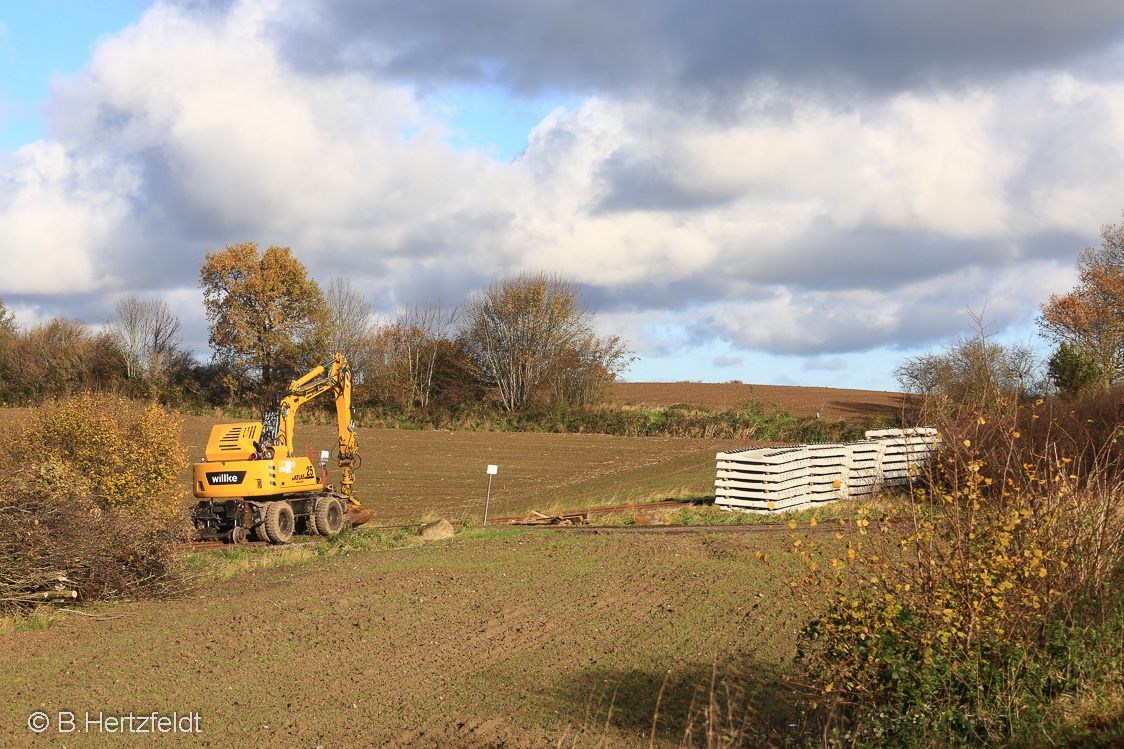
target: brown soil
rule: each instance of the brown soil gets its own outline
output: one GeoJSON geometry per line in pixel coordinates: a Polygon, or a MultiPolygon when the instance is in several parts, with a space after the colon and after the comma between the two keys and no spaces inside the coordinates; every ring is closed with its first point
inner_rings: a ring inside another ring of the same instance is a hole
{"type": "MultiPolygon", "coordinates": [[[[651,437],[647,438],[527,433],[382,430],[360,429],[359,438],[363,465],[356,473],[355,495],[375,513],[371,525],[387,525],[443,517],[450,519],[482,516],[488,487],[486,465],[498,464],[499,472],[492,482],[490,515],[498,516],[630,503],[679,496],[705,496],[713,493],[714,457],[717,451],[754,446],[750,441],[651,437]]],[[[753,397],[788,408],[793,415],[813,415],[818,409],[825,418],[895,414],[903,397],[894,393],[730,384],[670,383],[622,383],[613,387],[616,402],[662,406],[685,403],[716,409],[733,408],[753,397]]],[[[190,461],[201,458],[212,425],[232,419],[184,416],[185,440],[190,461]]],[[[297,425],[297,444],[335,451],[336,434],[333,426],[297,425]]],[[[16,424],[30,413],[30,409],[0,409],[0,427],[16,424]]],[[[329,482],[338,480],[338,474],[329,463],[329,482]]],[[[189,473],[183,473],[182,486],[189,486],[189,473]]]]}
{"type": "MultiPolygon", "coordinates": [[[[363,464],[356,472],[355,495],[375,513],[372,524],[391,524],[422,519],[482,517],[488,488],[487,464],[500,466],[492,482],[490,515],[499,516],[600,505],[611,505],[684,495],[703,496],[713,493],[715,453],[721,450],[748,446],[747,441],[669,438],[629,438],[600,435],[386,430],[359,429],[358,437],[363,464]]],[[[202,454],[215,417],[185,417],[185,436],[189,455],[196,461],[202,454]]],[[[299,445],[310,444],[315,451],[334,448],[336,434],[334,426],[297,425],[296,438],[299,445]]],[[[329,483],[339,477],[329,462],[329,483]]],[[[191,480],[184,474],[184,486],[191,480]]]]}
{"type": "Polygon", "coordinates": [[[141,602],[105,609],[102,621],[76,615],[46,630],[17,632],[0,638],[0,746],[123,746],[141,742],[110,733],[59,734],[54,723],[60,710],[75,713],[81,729],[85,716],[199,712],[202,735],[164,735],[162,745],[316,747],[483,747],[610,746],[647,746],[659,698],[656,746],[675,746],[689,723],[700,729],[704,719],[696,705],[705,704],[716,660],[722,690],[733,687],[737,720],[748,709],[763,731],[751,746],[800,718],[776,678],[794,653],[794,634],[803,619],[786,586],[796,568],[781,549],[791,543],[783,533],[768,537],[703,534],[644,536],[508,531],[385,552],[361,552],[251,573],[169,603],[141,602]],[[47,713],[53,724],[42,736],[27,730],[28,716],[38,709],[47,713]],[[763,548],[778,559],[767,566],[755,554],[763,548]]]}
{"type": "Polygon", "coordinates": [[[683,404],[714,410],[740,409],[747,400],[759,400],[768,406],[775,404],[796,417],[810,417],[819,412],[823,418],[858,418],[870,416],[892,417],[900,414],[908,396],[892,392],[806,387],[763,385],[750,385],[739,383],[707,383],[680,382],[676,383],[618,383],[613,386],[611,398],[614,403],[661,407],[683,404]]]}

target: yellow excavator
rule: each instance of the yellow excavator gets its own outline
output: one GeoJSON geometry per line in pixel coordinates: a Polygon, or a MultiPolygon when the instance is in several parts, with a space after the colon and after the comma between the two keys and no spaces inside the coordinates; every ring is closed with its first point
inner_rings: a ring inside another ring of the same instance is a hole
{"type": "Polygon", "coordinates": [[[349,364],[339,353],[291,384],[266,407],[262,421],[216,425],[210,434],[204,461],[193,465],[193,494],[199,501],[191,513],[198,538],[240,543],[251,537],[276,544],[286,544],[298,529],[326,536],[336,535],[348,524],[356,526],[368,521],[373,514],[352,495],[353,471],[359,467],[360,459],[351,408],[351,376],[349,364]],[[298,407],[309,400],[327,392],[334,393],[339,437],[337,459],[341,474],[339,492],[327,483],[328,450],[315,457],[307,447],[305,454],[294,454],[294,425],[298,407]],[[313,458],[318,456],[322,476],[318,477],[313,458]]]}

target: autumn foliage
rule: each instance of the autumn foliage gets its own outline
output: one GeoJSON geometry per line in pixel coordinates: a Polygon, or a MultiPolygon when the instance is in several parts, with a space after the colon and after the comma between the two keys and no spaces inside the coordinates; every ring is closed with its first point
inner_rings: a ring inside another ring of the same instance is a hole
{"type": "Polygon", "coordinates": [[[1043,403],[1012,409],[1004,421],[981,417],[943,425],[944,448],[903,510],[877,521],[864,510],[857,534],[841,536],[837,544],[801,539],[795,548],[811,571],[798,590],[814,616],[802,634],[802,656],[817,703],[832,706],[835,726],[855,744],[885,746],[1005,745],[1021,727],[1040,724],[1052,699],[1076,692],[1085,671],[1096,672],[1099,631],[1112,616],[1111,577],[1122,562],[1118,547],[1124,537],[1117,425],[1079,434],[1080,421],[1043,403]]]}
{"type": "Polygon", "coordinates": [[[318,347],[317,336],[323,334],[324,301],[320,288],[307,274],[305,267],[292,254],[291,249],[272,246],[259,255],[257,243],[227,245],[224,251],[207,254],[200,276],[206,314],[211,324],[209,342],[217,357],[236,374],[249,373],[264,387],[284,384],[311,366],[314,360],[325,353],[326,344],[318,347]]]}
{"type": "Polygon", "coordinates": [[[632,360],[626,344],[618,337],[599,338],[592,331],[593,313],[578,284],[570,279],[545,273],[516,275],[495,281],[466,303],[460,340],[484,382],[496,388],[505,409],[510,412],[523,409],[538,397],[552,393],[564,402],[569,398],[579,403],[589,400],[589,392],[602,392],[632,360]]]}
{"type": "Polygon", "coordinates": [[[186,462],[177,419],[156,404],[138,404],[118,396],[85,394],[44,406],[24,427],[0,435],[0,611],[32,604],[57,590],[77,591],[80,600],[125,595],[133,596],[155,594],[176,588],[181,578],[172,545],[182,539],[186,526],[184,489],[175,485],[176,475],[186,462]]]}
{"type": "Polygon", "coordinates": [[[1042,334],[1059,346],[1066,345],[1074,358],[1091,364],[1099,387],[1104,388],[1119,382],[1124,369],[1124,225],[1103,226],[1101,247],[1086,249],[1076,263],[1078,282],[1076,288],[1063,295],[1052,295],[1043,307],[1039,323],[1042,334]]]}
{"type": "Polygon", "coordinates": [[[83,393],[64,400],[48,404],[37,410],[9,447],[11,457],[19,463],[37,463],[49,456],[51,461],[69,466],[87,482],[92,499],[102,510],[121,510],[155,524],[162,523],[180,514],[184,505],[183,490],[175,486],[176,475],[187,465],[187,454],[183,445],[179,418],[157,403],[142,403],[117,395],[102,393],[83,393]]]}

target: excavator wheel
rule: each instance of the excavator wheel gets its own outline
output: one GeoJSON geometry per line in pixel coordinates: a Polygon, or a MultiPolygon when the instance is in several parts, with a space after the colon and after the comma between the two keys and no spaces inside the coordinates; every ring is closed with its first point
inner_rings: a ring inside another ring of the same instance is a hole
{"type": "Polygon", "coordinates": [[[315,515],[315,526],[318,533],[323,536],[333,536],[339,533],[343,528],[345,519],[344,510],[340,500],[334,497],[325,497],[317,500],[315,515]]]}
{"type": "Polygon", "coordinates": [[[265,522],[263,521],[251,529],[250,533],[252,538],[256,541],[270,541],[266,532],[265,522]]]}
{"type": "Polygon", "coordinates": [[[294,515],[291,505],[286,501],[275,501],[267,504],[265,520],[265,530],[269,540],[274,544],[286,544],[291,538],[294,531],[294,515]]]}

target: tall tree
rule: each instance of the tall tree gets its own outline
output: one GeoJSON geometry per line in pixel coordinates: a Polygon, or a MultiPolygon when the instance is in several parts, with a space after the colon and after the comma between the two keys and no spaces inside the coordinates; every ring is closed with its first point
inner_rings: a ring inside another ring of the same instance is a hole
{"type": "Polygon", "coordinates": [[[383,326],[367,339],[362,359],[371,375],[378,382],[371,383],[381,399],[396,402],[408,408],[429,405],[442,352],[453,345],[448,339],[457,315],[457,307],[446,307],[441,301],[416,303],[402,310],[393,322],[383,326]]]}
{"type": "Polygon", "coordinates": [[[405,363],[405,371],[411,402],[423,406],[428,405],[433,386],[433,381],[441,343],[446,340],[458,314],[456,307],[446,307],[440,300],[436,302],[415,303],[400,313],[395,324],[396,334],[405,363]]]}
{"type": "MultiPolygon", "coordinates": [[[[497,388],[506,410],[519,410],[548,391],[551,372],[564,372],[567,360],[580,361],[584,355],[586,362],[603,366],[607,375],[618,371],[621,357],[627,357],[628,350],[617,338],[603,343],[591,338],[593,313],[577,281],[541,272],[510,277],[493,282],[465,304],[461,340],[485,382],[497,388]]],[[[605,376],[600,381],[607,384],[613,377],[605,376]]]]}
{"type": "Polygon", "coordinates": [[[1102,242],[1100,248],[1087,248],[1078,259],[1076,265],[1078,280],[1076,288],[1063,295],[1052,295],[1042,309],[1039,324],[1041,334],[1058,346],[1066,343],[1074,355],[1094,366],[1100,388],[1105,388],[1120,381],[1124,372],[1124,225],[1102,226],[1102,242]]]}
{"type": "Polygon", "coordinates": [[[200,277],[205,309],[210,325],[209,343],[218,358],[237,373],[254,377],[263,387],[271,387],[303,369],[319,351],[313,353],[323,329],[324,301],[320,288],[307,274],[305,267],[292,254],[290,248],[272,246],[259,255],[257,242],[226,245],[225,251],[207,254],[200,277]]]}
{"type": "Polygon", "coordinates": [[[164,373],[175,356],[182,340],[180,319],[163,300],[156,298],[144,299],[136,294],[129,294],[118,301],[115,307],[115,314],[110,321],[110,330],[114,341],[125,363],[126,375],[129,379],[157,376],[164,373]]]}
{"type": "Polygon", "coordinates": [[[341,353],[351,362],[353,371],[357,369],[355,362],[362,342],[374,334],[374,324],[370,321],[375,309],[356,288],[352,286],[350,280],[340,274],[336,274],[329,285],[325,297],[325,344],[331,353],[341,353]]]}

